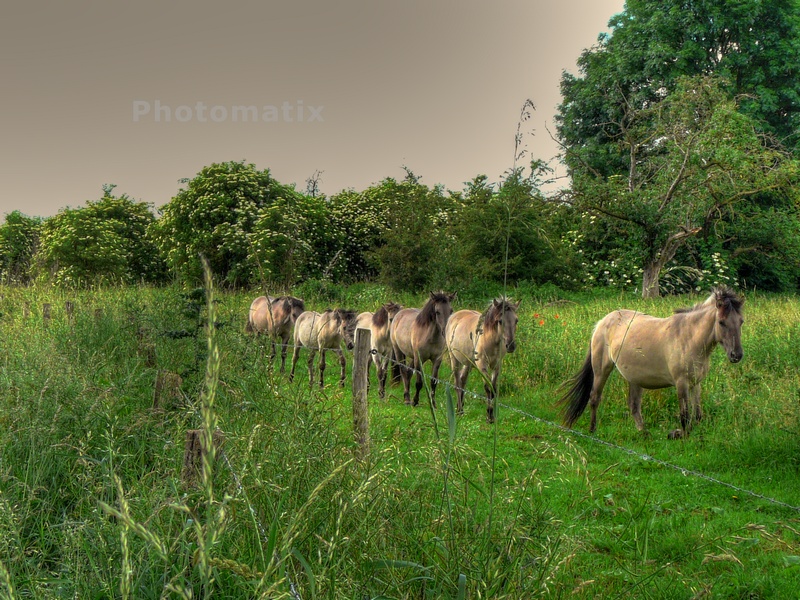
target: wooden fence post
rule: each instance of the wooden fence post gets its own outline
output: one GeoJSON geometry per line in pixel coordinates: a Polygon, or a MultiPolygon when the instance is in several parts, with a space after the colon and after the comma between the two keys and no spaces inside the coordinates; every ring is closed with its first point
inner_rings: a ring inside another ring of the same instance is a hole
{"type": "Polygon", "coordinates": [[[51,318],[51,303],[44,303],[42,307],[42,319],[45,326],[49,325],[51,318]]]}
{"type": "Polygon", "coordinates": [[[74,316],[74,302],[70,301],[65,301],[65,312],[69,323],[72,324],[74,316]]]}
{"type": "MultiPolygon", "coordinates": [[[[201,442],[201,429],[187,430],[184,458],[181,478],[183,483],[187,487],[191,487],[197,484],[202,477],[202,462],[204,454],[201,442]]],[[[224,443],[224,434],[218,429],[213,432],[212,441],[215,453],[218,453],[224,443]]]]}
{"type": "Polygon", "coordinates": [[[23,307],[23,318],[27,320],[29,318],[30,314],[30,303],[29,301],[25,301],[23,307]]]}
{"type": "Polygon", "coordinates": [[[357,328],[355,337],[354,358],[352,374],[353,402],[353,419],[355,436],[359,446],[358,451],[358,459],[364,459],[369,453],[370,442],[367,394],[368,386],[368,368],[370,359],[371,331],[357,328]]]}
{"type": "Polygon", "coordinates": [[[181,397],[181,391],[182,379],[178,374],[167,371],[162,371],[157,373],[155,384],[153,402],[153,409],[158,410],[168,410],[174,408],[178,403],[181,397]]]}

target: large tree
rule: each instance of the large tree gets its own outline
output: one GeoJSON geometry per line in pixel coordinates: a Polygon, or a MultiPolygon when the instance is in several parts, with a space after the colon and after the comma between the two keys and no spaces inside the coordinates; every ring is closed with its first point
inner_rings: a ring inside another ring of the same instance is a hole
{"type": "MultiPolygon", "coordinates": [[[[779,152],[781,146],[797,150],[800,119],[800,17],[797,0],[721,0],[697,2],[682,0],[628,0],[624,12],[611,19],[612,34],[601,36],[596,46],[583,52],[579,60],[580,75],[563,74],[561,87],[563,100],[557,116],[557,131],[579,207],[587,207],[586,200],[596,192],[594,211],[632,229],[631,251],[650,263],[650,277],[657,276],[661,261],[698,233],[708,239],[711,223],[721,218],[728,221],[726,242],[730,256],[756,247],[762,253],[766,246],[743,239],[749,230],[736,230],[731,210],[712,210],[704,220],[677,229],[663,220],[667,206],[658,201],[658,219],[638,197],[658,195],[651,177],[653,170],[666,174],[664,159],[668,153],[688,154],[700,159],[709,146],[684,144],[703,132],[707,145],[711,135],[729,135],[714,120],[683,122],[695,132],[680,145],[676,136],[672,145],[663,143],[667,136],[680,134],[665,119],[665,99],[683,93],[682,99],[671,106],[690,101],[686,80],[703,87],[714,74],[715,97],[721,115],[732,107],[749,120],[745,127],[738,120],[730,124],[752,133],[735,142],[726,136],[718,140],[723,146],[759,142],[760,152],[779,152]],[[604,195],[618,196],[617,187],[630,201],[623,212],[610,210],[604,195]],[[657,241],[664,232],[670,243],[657,241]],[[658,225],[659,234],[654,234],[653,225],[658,225]]],[[[743,186],[730,197],[762,208],[749,214],[772,214],[778,209],[783,219],[800,223],[793,203],[771,183],[762,186],[733,177],[743,186]]],[[[700,206],[685,178],[689,167],[666,191],[669,205],[686,202],[700,206]]],[[[738,167],[747,168],[746,161],[727,162],[725,167],[731,175],[738,167]]],[[[655,293],[654,281],[645,286],[645,293],[655,293]]],[[[722,201],[728,207],[736,202],[722,201]]]]}
{"type": "Polygon", "coordinates": [[[575,170],[569,200],[581,210],[622,222],[628,225],[632,251],[639,251],[643,273],[642,290],[645,297],[658,296],[660,272],[687,241],[710,227],[738,204],[755,195],[788,189],[798,176],[798,164],[771,139],[758,131],[757,121],[737,110],[736,102],[728,97],[715,77],[695,77],[680,80],[676,89],[663,100],[643,109],[628,107],[617,144],[619,149],[626,151],[626,167],[621,175],[607,175],[591,167],[578,149],[566,149],[567,156],[584,168],[575,170]]]}
{"type": "Polygon", "coordinates": [[[258,170],[255,165],[242,162],[212,164],[205,167],[161,209],[162,215],[153,228],[153,233],[168,264],[180,277],[191,280],[202,280],[202,269],[199,256],[204,254],[216,276],[228,284],[244,284],[251,280],[252,262],[248,261],[251,234],[264,209],[268,207],[289,188],[278,183],[270,174],[269,170],[258,170]]]}
{"type": "Polygon", "coordinates": [[[5,221],[0,227],[0,281],[11,283],[26,283],[30,281],[31,275],[32,260],[38,247],[42,218],[29,217],[16,210],[6,215],[5,221]]]}
{"type": "Polygon", "coordinates": [[[135,201],[125,195],[117,197],[110,193],[114,186],[105,186],[103,197],[96,201],[88,201],[84,207],[64,209],[54,216],[44,221],[41,227],[40,247],[36,257],[37,266],[40,272],[48,273],[56,283],[70,285],[85,285],[98,282],[129,283],[140,281],[156,282],[163,275],[164,269],[156,247],[147,234],[149,228],[155,219],[149,204],[135,201]]]}

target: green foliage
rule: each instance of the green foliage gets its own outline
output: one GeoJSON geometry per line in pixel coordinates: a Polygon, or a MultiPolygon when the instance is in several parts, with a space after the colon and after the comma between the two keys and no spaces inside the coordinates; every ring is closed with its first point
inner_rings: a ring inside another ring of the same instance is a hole
{"type": "Polygon", "coordinates": [[[347,277],[352,280],[366,280],[374,278],[379,274],[379,266],[370,254],[372,250],[385,244],[385,236],[389,227],[390,215],[393,205],[394,180],[388,179],[361,192],[346,190],[331,197],[330,204],[332,223],[339,233],[342,245],[342,259],[347,277]]]}
{"type": "Polygon", "coordinates": [[[255,165],[242,162],[214,163],[204,168],[161,210],[162,216],[153,227],[153,234],[169,267],[187,281],[198,282],[202,279],[201,254],[207,258],[214,273],[225,283],[231,285],[247,283],[251,278],[251,264],[248,260],[250,237],[263,210],[288,190],[272,178],[268,170],[258,171],[255,165]]]}
{"type": "Polygon", "coordinates": [[[542,165],[533,163],[531,176],[526,176],[522,169],[511,169],[496,191],[483,174],[473,179],[462,194],[455,199],[457,206],[450,221],[450,232],[454,239],[458,259],[454,266],[461,278],[461,285],[476,279],[514,284],[525,279],[538,283],[563,277],[565,268],[557,236],[552,230],[552,206],[547,203],[538,188],[540,182],[539,175],[545,171],[542,165]]]}
{"type": "MultiPolygon", "coordinates": [[[[754,224],[758,214],[767,218],[781,193],[768,183],[760,192],[754,178],[765,177],[765,168],[781,144],[795,152],[800,142],[797,132],[800,119],[800,7],[796,0],[783,0],[685,3],[678,0],[638,0],[626,3],[625,10],[611,19],[612,34],[600,36],[597,45],[583,52],[578,62],[579,76],[564,72],[561,83],[562,100],[556,120],[575,191],[606,205],[609,218],[625,217],[624,230],[644,229],[630,238],[636,246],[630,251],[643,257],[642,267],[650,262],[650,279],[669,264],[677,240],[677,251],[690,240],[687,230],[702,226],[701,236],[725,223],[727,251],[735,255],[740,278],[750,281],[765,261],[780,262],[784,239],[773,245],[752,239],[751,230],[737,226],[731,204],[749,215],[749,224],[756,230],[770,227],[768,223],[754,224]],[[704,167],[723,166],[730,178],[718,177],[702,189],[704,194],[720,194],[719,208],[698,216],[709,203],[691,201],[695,215],[654,209],[642,181],[652,190],[651,176],[660,171],[662,191],[675,183],[677,195],[689,197],[702,178],[704,167]],[[628,196],[632,201],[615,211],[608,204],[608,197],[628,196]],[[713,74],[716,92],[706,84],[713,74]],[[695,174],[683,179],[682,169],[695,174]],[[663,143],[666,137],[672,139],[672,148],[663,143]],[[705,141],[699,142],[700,131],[705,130],[705,141]],[[729,193],[737,187],[735,202],[729,193]],[[706,108],[692,114],[705,101],[706,108]],[[673,223],[662,227],[662,218],[673,223]],[[668,118],[675,118],[671,130],[668,118]]],[[[793,278],[771,274],[761,281],[779,289],[793,278]]],[[[797,219],[795,206],[779,211],[789,222],[797,219]]],[[[603,251],[613,260],[622,258],[613,244],[603,251]]],[[[681,267],[699,268],[709,260],[707,256],[681,267]]]]}
{"type": "MultiPolygon", "coordinates": [[[[676,90],[654,106],[637,111],[631,110],[631,122],[640,122],[639,126],[619,130],[619,145],[628,153],[626,174],[606,176],[590,168],[573,169],[572,199],[578,210],[595,214],[604,219],[624,222],[626,229],[638,230],[638,235],[625,243],[636,239],[643,261],[640,265],[643,271],[642,291],[646,295],[658,295],[660,271],[673,259],[677,251],[701,231],[709,229],[735,206],[755,195],[788,189],[798,176],[798,164],[774,143],[760,135],[753,119],[739,112],[735,102],[728,98],[721,81],[713,77],[681,79],[676,90]]],[[[578,147],[567,152],[576,163],[588,164],[590,160],[583,158],[588,148],[578,147]]]]}
{"type": "MultiPolygon", "coordinates": [[[[745,361],[732,366],[717,351],[702,391],[706,416],[680,444],[665,438],[677,419],[674,391],[648,391],[642,404],[649,437],[634,430],[618,375],[612,375],[600,409],[597,442],[552,426],[558,387],[583,359],[593,325],[600,316],[623,305],[662,316],[706,298],[706,294],[649,301],[611,289],[590,294],[525,283],[512,292],[522,302],[516,352],[506,356],[500,384],[499,423],[487,426],[482,402],[469,397],[461,417],[446,400],[434,412],[441,436],[436,436],[430,411],[404,406],[390,387],[390,401],[370,403],[371,453],[367,461],[354,462],[350,394],[339,390],[310,391],[305,382],[293,384],[264,367],[265,348],[238,327],[213,328],[216,322],[241,322],[252,294],[220,292],[216,304],[176,287],[71,290],[77,309],[71,323],[58,310],[46,329],[35,316],[23,317],[23,303],[52,302],[55,309],[64,296],[54,289],[0,288],[0,326],[5,350],[0,366],[0,449],[3,459],[0,498],[0,595],[16,598],[256,598],[399,598],[794,597],[800,583],[800,543],[795,510],[692,475],[694,471],[790,504],[797,504],[800,420],[796,389],[800,350],[795,342],[800,305],[794,296],[748,294],[743,334],[745,361]],[[152,335],[157,365],[145,366],[135,332],[144,324],[152,334],[172,327],[183,313],[199,318],[203,304],[210,338],[206,378],[193,386],[182,385],[179,407],[153,411],[153,382],[158,371],[177,371],[194,362],[193,340],[152,335]],[[204,429],[205,475],[199,487],[186,487],[180,482],[187,429],[204,429]],[[222,452],[211,452],[215,423],[226,432],[222,452]],[[671,470],[643,454],[680,467],[671,470]]],[[[365,298],[357,309],[373,309],[387,290],[361,285],[336,291],[340,298],[365,298]]],[[[476,290],[468,307],[479,308],[497,289],[476,290]]],[[[403,298],[408,306],[419,306],[425,295],[403,298]]],[[[481,390],[481,377],[473,377],[469,390],[481,390]]]]}
{"type": "Polygon", "coordinates": [[[381,280],[396,290],[419,291],[431,286],[437,287],[448,286],[448,259],[453,251],[453,240],[446,235],[447,226],[452,213],[452,202],[445,196],[441,187],[430,188],[420,182],[411,172],[402,183],[388,177],[380,185],[383,202],[390,207],[387,217],[387,226],[381,245],[373,249],[373,254],[378,266],[381,280]]]}
{"type": "Polygon", "coordinates": [[[342,257],[340,235],[336,228],[331,226],[331,209],[324,197],[307,196],[286,188],[270,205],[262,209],[250,235],[249,261],[259,280],[269,288],[287,289],[301,281],[308,279],[333,278],[339,280],[346,268],[346,262],[342,257]]]}
{"type": "Polygon", "coordinates": [[[7,214],[4,222],[0,227],[0,280],[9,283],[15,283],[24,284],[30,281],[33,258],[38,247],[42,219],[34,217],[29,217],[16,210],[7,214]]]}
{"type": "Polygon", "coordinates": [[[163,277],[164,270],[155,245],[147,233],[155,219],[148,204],[134,201],[125,195],[118,197],[111,195],[109,186],[100,200],[87,202],[85,207],[74,209],[68,208],[61,211],[55,216],[44,221],[41,227],[39,251],[36,258],[38,272],[58,285],[79,286],[105,282],[109,283],[156,282],[163,277]]]}

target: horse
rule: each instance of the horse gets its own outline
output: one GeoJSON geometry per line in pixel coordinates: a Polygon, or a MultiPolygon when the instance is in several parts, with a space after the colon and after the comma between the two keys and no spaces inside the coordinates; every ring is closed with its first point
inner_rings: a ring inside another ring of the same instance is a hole
{"type": "Polygon", "coordinates": [[[276,354],[276,340],[280,339],[282,344],[281,353],[281,365],[280,372],[284,374],[288,343],[291,336],[292,327],[299,315],[305,311],[304,300],[290,296],[273,297],[269,296],[260,296],[251,303],[246,330],[258,334],[265,334],[270,338],[272,349],[270,360],[270,365],[276,354]]]}
{"type": "Polygon", "coordinates": [[[490,424],[494,422],[494,402],[497,392],[497,383],[505,354],[514,352],[516,348],[516,331],[518,320],[517,313],[520,303],[514,303],[505,298],[499,298],[491,301],[484,313],[472,310],[460,310],[454,313],[447,322],[445,336],[452,370],[457,390],[457,413],[464,414],[463,399],[468,376],[473,365],[483,374],[487,405],[487,419],[490,424]]]}
{"type": "Polygon", "coordinates": [[[305,311],[296,320],[294,334],[294,347],[292,359],[292,364],[289,380],[293,381],[296,365],[301,347],[306,347],[309,351],[308,363],[310,382],[312,386],[314,382],[313,363],[316,352],[320,352],[319,370],[320,374],[319,382],[320,388],[324,388],[324,372],[326,365],[326,351],[331,350],[338,355],[341,368],[340,387],[344,386],[346,374],[346,360],[340,346],[343,340],[349,350],[353,350],[356,314],[353,310],[338,309],[329,309],[322,313],[311,311],[305,311]]]}
{"type": "Polygon", "coordinates": [[[389,364],[393,354],[393,349],[390,334],[391,324],[399,312],[404,308],[395,302],[388,302],[381,306],[372,316],[370,321],[372,359],[375,364],[379,383],[379,399],[385,399],[385,388],[389,364]]]}
{"type": "Polygon", "coordinates": [[[638,430],[645,431],[641,413],[641,398],[644,389],[676,388],[680,407],[680,428],[670,432],[668,438],[675,439],[689,436],[693,419],[700,421],[703,415],[700,401],[701,383],[708,373],[711,353],[718,344],[722,345],[731,363],[738,363],[743,357],[741,337],[743,299],[727,287],[714,288],[706,300],[689,308],[678,309],[669,318],[658,318],[631,310],[618,310],[608,314],[595,325],[588,354],[580,371],[564,384],[570,386],[558,403],[562,408],[563,423],[570,428],[582,414],[588,403],[591,408],[590,433],[596,429],[596,414],[604,385],[615,366],[629,385],[628,405],[638,430]]]}
{"type": "Polygon", "coordinates": [[[422,369],[425,362],[432,361],[431,404],[435,408],[435,393],[439,368],[446,348],[445,337],[445,328],[452,311],[451,303],[456,297],[455,293],[440,292],[430,292],[430,297],[422,309],[408,308],[399,311],[391,323],[390,338],[395,358],[402,366],[401,371],[404,387],[404,399],[406,404],[412,404],[409,390],[412,369],[417,371],[416,390],[413,402],[414,407],[419,404],[419,397],[422,386],[422,369]],[[406,364],[406,357],[412,357],[412,368],[406,364]]]}

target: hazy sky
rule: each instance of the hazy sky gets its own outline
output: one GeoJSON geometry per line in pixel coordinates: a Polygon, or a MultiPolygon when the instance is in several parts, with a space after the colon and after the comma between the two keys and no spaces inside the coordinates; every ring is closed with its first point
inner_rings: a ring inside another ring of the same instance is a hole
{"type": "Polygon", "coordinates": [[[321,170],[321,190],[329,195],[346,188],[363,189],[387,176],[402,178],[404,164],[430,185],[441,183],[453,190],[480,173],[495,181],[512,165],[515,133],[522,105],[528,97],[538,107],[526,128],[525,144],[534,157],[549,159],[558,153],[545,128],[552,130],[561,71],[572,71],[582,49],[592,46],[612,15],[623,10],[624,0],[386,1],[373,0],[265,2],[105,1],[33,2],[5,3],[0,21],[0,78],[2,85],[0,120],[0,216],[17,208],[30,215],[50,216],[65,206],[76,207],[101,196],[103,183],[116,183],[116,191],[161,207],[180,189],[180,178],[190,178],[209,163],[243,159],[271,172],[279,181],[305,188],[305,179],[321,170]]]}

